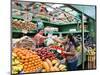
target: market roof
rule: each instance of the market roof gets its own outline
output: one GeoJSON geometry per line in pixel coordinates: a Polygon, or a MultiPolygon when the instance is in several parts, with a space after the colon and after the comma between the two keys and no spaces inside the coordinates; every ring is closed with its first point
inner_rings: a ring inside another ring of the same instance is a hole
{"type": "Polygon", "coordinates": [[[24,13],[25,9],[28,8],[30,14],[31,12],[33,14],[34,13],[36,14],[32,16],[38,17],[36,16],[37,14],[39,18],[40,17],[47,19],[50,21],[51,16],[52,17],[54,17],[58,20],[56,22],[52,20],[53,22],[58,23],[65,23],[63,24],[74,22],[81,22],[80,13],[78,12],[83,12],[86,16],[85,17],[89,16],[90,17],[94,19],[95,19],[95,6],[88,6],[84,5],[86,6],[80,5],[75,5],[63,4],[49,3],[34,2],[26,2],[28,3],[22,1],[18,2],[20,6],[15,6],[15,4],[12,4],[12,10],[13,8],[12,12],[16,17],[15,13],[16,15],[15,11],[16,13],[16,10],[18,15],[19,13],[21,17],[23,15],[20,13],[24,13]],[[46,14],[44,16],[42,13],[42,17],[41,14],[39,14],[40,10],[39,12],[41,5],[42,7],[42,3],[43,4],[48,12],[44,13],[46,14]],[[48,11],[50,13],[54,14],[52,15],[50,15],[49,16],[48,11]]]}
{"type": "Polygon", "coordinates": [[[79,10],[79,11],[84,13],[86,15],[90,17],[95,20],[96,18],[96,6],[94,5],[69,5],[71,6],[77,10],[79,10]]]}

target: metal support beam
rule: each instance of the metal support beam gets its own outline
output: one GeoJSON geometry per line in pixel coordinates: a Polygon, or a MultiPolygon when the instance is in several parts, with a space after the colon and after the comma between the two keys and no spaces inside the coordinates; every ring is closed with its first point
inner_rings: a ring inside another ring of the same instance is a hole
{"type": "Polygon", "coordinates": [[[84,19],[83,21],[84,14],[82,12],[82,69],[84,69],[84,19]]]}

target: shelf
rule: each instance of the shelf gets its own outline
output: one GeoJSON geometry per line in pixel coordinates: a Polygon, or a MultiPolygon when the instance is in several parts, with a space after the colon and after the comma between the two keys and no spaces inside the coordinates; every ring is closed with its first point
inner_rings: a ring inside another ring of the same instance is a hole
{"type": "MultiPolygon", "coordinates": [[[[59,23],[54,23],[47,21],[42,20],[44,24],[45,23],[50,24],[53,26],[54,25],[58,26],[62,26],[63,24],[63,26],[68,25],[77,24],[77,22],[72,22],[64,24],[61,23],[57,24],[59,23]]],[[[23,20],[22,17],[18,16],[12,16],[13,19],[19,19],[23,20]]],[[[33,23],[35,21],[36,23],[37,20],[36,19],[32,19],[33,23]]],[[[87,23],[87,21],[84,21],[84,23],[87,23]]],[[[80,21],[79,23],[81,23],[80,21]]]]}
{"type": "MultiPolygon", "coordinates": [[[[12,32],[15,33],[23,33],[22,30],[14,28],[12,28],[12,32]]],[[[34,30],[32,30],[27,33],[36,33],[38,31],[34,30]]]]}
{"type": "MultiPolygon", "coordinates": [[[[71,25],[77,24],[77,22],[72,22],[64,24],[58,23],[60,24],[48,22],[46,21],[42,21],[45,23],[54,24],[52,25],[60,26],[71,25]]],[[[84,21],[84,23],[87,23],[87,21],[84,21]]],[[[80,21],[79,24],[81,23],[80,21]]]]}
{"type": "MultiPolygon", "coordinates": [[[[61,24],[53,23],[46,21],[43,20],[43,23],[48,23],[44,25],[49,26],[62,26],[62,25],[64,26],[69,25],[73,25],[78,23],[74,22],[73,22],[65,24],[61,24]]],[[[74,33],[83,33],[80,31],[75,31],[73,32],[69,31],[66,31],[62,32],[53,32],[53,34],[61,34],[59,33],[63,34],[74,33]]],[[[16,29],[12,29],[12,32],[18,33],[22,33],[22,31],[17,29],[16,31],[16,29]]],[[[22,19],[22,17],[20,16],[16,16],[18,17],[14,16],[11,18],[16,19],[22,19]]],[[[35,35],[36,31],[37,30],[33,30],[27,33],[34,33],[35,35]]],[[[33,23],[35,21],[36,23],[37,20],[36,19],[32,19],[33,23]]],[[[90,32],[86,30],[85,33],[88,32],[90,32]]],[[[83,22],[88,23],[86,21],[83,22]]],[[[81,23],[80,21],[79,23],[81,23]]],[[[47,32],[47,34],[48,34],[48,33],[47,32]]]]}
{"type": "MultiPolygon", "coordinates": [[[[59,23],[54,23],[47,21],[42,20],[44,24],[45,23],[50,24],[53,26],[60,26],[73,25],[78,23],[76,22],[72,22],[64,24],[61,23],[57,24],[59,23]]],[[[33,19],[31,20],[36,22],[38,20],[35,19],[33,19]]],[[[84,21],[84,23],[87,23],[87,21],[84,21]]],[[[81,23],[80,21],[79,24],[81,23]]]]}
{"type": "Polygon", "coordinates": [[[12,28],[12,32],[19,33],[21,32],[21,30],[16,28],[12,28]]]}
{"type": "Polygon", "coordinates": [[[22,20],[24,19],[20,16],[12,16],[12,19],[17,19],[22,20]]]}
{"type": "MultiPolygon", "coordinates": [[[[81,31],[77,31],[73,32],[67,31],[69,32],[54,32],[51,34],[61,34],[59,33],[64,34],[75,33],[83,33],[81,31]]],[[[85,33],[86,33],[90,32],[86,30],[85,33]]],[[[47,32],[47,34],[48,34],[48,33],[47,32]]]]}

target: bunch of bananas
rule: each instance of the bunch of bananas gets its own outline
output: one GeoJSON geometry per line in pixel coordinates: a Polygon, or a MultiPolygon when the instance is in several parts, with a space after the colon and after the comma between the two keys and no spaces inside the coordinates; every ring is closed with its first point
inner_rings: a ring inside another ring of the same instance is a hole
{"type": "Polygon", "coordinates": [[[96,54],[96,49],[94,48],[89,47],[88,52],[87,50],[87,55],[91,55],[89,56],[93,55],[92,56],[96,54]]]}
{"type": "MultiPolygon", "coordinates": [[[[58,67],[59,71],[67,71],[67,66],[63,64],[59,63],[61,64],[58,64],[57,69],[58,67]]],[[[59,62],[57,60],[53,60],[52,63],[54,65],[55,65],[59,62]]]]}
{"type": "Polygon", "coordinates": [[[15,75],[19,73],[23,68],[23,66],[19,61],[19,59],[15,53],[12,53],[12,74],[15,75]]]}

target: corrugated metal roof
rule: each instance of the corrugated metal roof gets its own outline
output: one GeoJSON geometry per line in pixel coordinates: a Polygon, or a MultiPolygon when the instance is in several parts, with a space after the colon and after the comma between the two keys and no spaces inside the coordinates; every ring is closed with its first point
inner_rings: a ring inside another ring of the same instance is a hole
{"type": "Polygon", "coordinates": [[[93,5],[71,5],[72,7],[80,11],[81,12],[82,12],[95,20],[96,18],[96,7],[93,5]]]}

